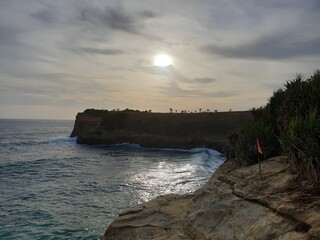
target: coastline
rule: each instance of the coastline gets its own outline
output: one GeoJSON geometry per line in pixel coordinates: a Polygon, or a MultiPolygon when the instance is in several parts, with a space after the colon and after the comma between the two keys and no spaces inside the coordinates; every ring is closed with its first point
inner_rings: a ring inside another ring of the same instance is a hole
{"type": "Polygon", "coordinates": [[[276,157],[262,163],[263,179],[260,179],[257,165],[239,168],[238,164],[233,160],[228,160],[220,166],[205,185],[191,195],[165,195],[122,212],[108,228],[103,236],[103,240],[137,240],[152,239],[156,240],[165,239],[204,239],[298,239],[303,240],[320,238],[320,207],[319,202],[307,201],[297,203],[297,198],[301,197],[299,190],[293,186],[297,185],[295,177],[288,170],[288,165],[284,157],[276,157]]]}
{"type": "MultiPolygon", "coordinates": [[[[103,236],[105,240],[184,239],[242,239],[294,239],[301,240],[320,239],[320,205],[320,198],[311,193],[305,192],[304,187],[296,180],[297,176],[292,174],[286,159],[282,157],[276,157],[263,162],[262,167],[263,178],[261,180],[257,165],[242,167],[234,160],[228,160],[220,166],[203,187],[189,195],[165,195],[122,212],[110,225],[103,236]]],[[[119,144],[125,142],[153,148],[181,148],[188,149],[201,147],[213,149],[224,152],[228,133],[237,130],[242,124],[252,120],[253,116],[250,112],[227,113],[175,114],[111,112],[91,109],[78,114],[71,136],[77,136],[77,143],[84,144],[119,144]]]]}
{"type": "Polygon", "coordinates": [[[201,113],[190,113],[186,114],[176,113],[156,113],[134,112],[118,112],[89,109],[77,114],[71,137],[77,137],[77,143],[82,144],[118,144],[126,142],[148,148],[174,148],[178,149],[209,148],[223,153],[228,140],[227,134],[238,129],[242,124],[253,119],[252,113],[246,111],[240,112],[201,113]]]}

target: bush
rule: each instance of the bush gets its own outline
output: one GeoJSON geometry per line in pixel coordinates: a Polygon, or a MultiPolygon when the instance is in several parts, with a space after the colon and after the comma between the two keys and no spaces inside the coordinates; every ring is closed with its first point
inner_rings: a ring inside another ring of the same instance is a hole
{"type": "Polygon", "coordinates": [[[312,110],[306,118],[299,116],[292,119],[289,124],[287,131],[283,133],[279,139],[283,150],[286,155],[290,158],[291,162],[291,166],[294,171],[298,173],[303,180],[308,180],[315,184],[319,183],[320,175],[320,117],[317,110],[312,110]]]}
{"type": "Polygon", "coordinates": [[[279,149],[279,145],[277,142],[276,134],[272,126],[267,124],[261,120],[257,120],[253,122],[246,125],[241,131],[238,137],[237,142],[235,146],[235,154],[238,161],[243,165],[249,165],[257,163],[258,159],[257,147],[256,143],[258,137],[260,144],[263,149],[263,158],[269,158],[278,154],[279,149]]]}
{"type": "Polygon", "coordinates": [[[256,163],[257,155],[255,141],[259,138],[264,154],[265,158],[271,157],[277,155],[284,154],[289,157],[291,167],[302,179],[318,184],[320,180],[320,84],[320,71],[318,70],[309,79],[303,80],[302,76],[298,74],[295,79],[286,83],[284,89],[280,89],[273,94],[266,106],[261,108],[252,110],[255,120],[254,122],[244,127],[239,133],[238,139],[235,148],[236,158],[244,165],[248,165],[256,163]]]}

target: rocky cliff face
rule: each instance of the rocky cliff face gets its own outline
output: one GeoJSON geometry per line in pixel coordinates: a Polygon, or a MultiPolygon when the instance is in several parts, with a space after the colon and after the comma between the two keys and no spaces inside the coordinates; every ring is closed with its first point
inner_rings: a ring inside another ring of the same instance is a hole
{"type": "Polygon", "coordinates": [[[156,240],[195,239],[199,240],[218,239],[224,240],[233,239],[245,240],[252,239],[267,240],[271,239],[292,240],[303,240],[320,239],[320,198],[305,186],[298,185],[295,175],[291,175],[284,157],[278,157],[262,163],[262,179],[260,179],[258,165],[240,168],[234,161],[227,161],[215,172],[206,185],[191,195],[182,196],[176,195],[170,195],[162,196],[124,212],[111,224],[105,233],[103,239],[108,240],[146,240],[152,239],[156,240]]]}
{"type": "Polygon", "coordinates": [[[77,136],[77,143],[94,144],[115,144],[124,142],[138,144],[144,147],[173,148],[183,148],[208,147],[222,152],[227,139],[227,133],[238,128],[245,122],[247,122],[253,118],[250,112],[201,113],[192,113],[187,114],[175,113],[158,113],[130,112],[122,111],[118,112],[98,110],[87,110],[77,115],[74,128],[71,136],[77,136]]]}

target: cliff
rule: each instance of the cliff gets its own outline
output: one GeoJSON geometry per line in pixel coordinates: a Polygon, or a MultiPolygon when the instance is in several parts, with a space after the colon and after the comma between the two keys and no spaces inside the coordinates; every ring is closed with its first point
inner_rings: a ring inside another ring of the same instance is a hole
{"type": "Polygon", "coordinates": [[[183,148],[188,149],[198,147],[206,147],[222,151],[227,141],[227,133],[237,129],[244,123],[253,119],[252,113],[246,111],[240,112],[196,113],[152,113],[129,111],[109,111],[88,109],[82,113],[77,113],[75,124],[71,136],[77,138],[77,143],[84,144],[115,144],[124,142],[138,144],[144,147],[171,148],[183,148]]]}
{"type": "Polygon", "coordinates": [[[277,157],[262,163],[262,179],[260,179],[259,170],[257,165],[239,168],[236,162],[231,160],[227,161],[215,172],[206,185],[191,195],[170,195],[162,196],[121,213],[105,232],[103,239],[108,240],[145,240],[149,239],[160,240],[167,239],[171,240],[182,239],[188,240],[195,239],[199,240],[218,239],[224,240],[233,239],[243,240],[252,239],[267,240],[271,239],[294,240],[320,239],[320,201],[319,194],[312,189],[300,184],[295,180],[297,176],[290,173],[286,160],[282,157],[277,157]]]}

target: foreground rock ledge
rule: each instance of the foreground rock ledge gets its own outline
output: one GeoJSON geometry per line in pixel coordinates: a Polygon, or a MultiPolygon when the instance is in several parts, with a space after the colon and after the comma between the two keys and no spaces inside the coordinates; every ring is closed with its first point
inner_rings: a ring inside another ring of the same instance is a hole
{"type": "Polygon", "coordinates": [[[290,174],[287,163],[282,156],[268,160],[262,164],[263,179],[260,179],[258,167],[254,166],[239,168],[235,162],[231,160],[226,162],[215,172],[206,185],[191,195],[164,195],[120,214],[116,220],[111,224],[104,234],[103,239],[108,240],[145,240],[149,239],[162,240],[167,239],[171,240],[178,239],[207,239],[260,239],[303,240],[320,239],[320,205],[319,196],[314,196],[297,184],[295,175],[290,174]]]}

